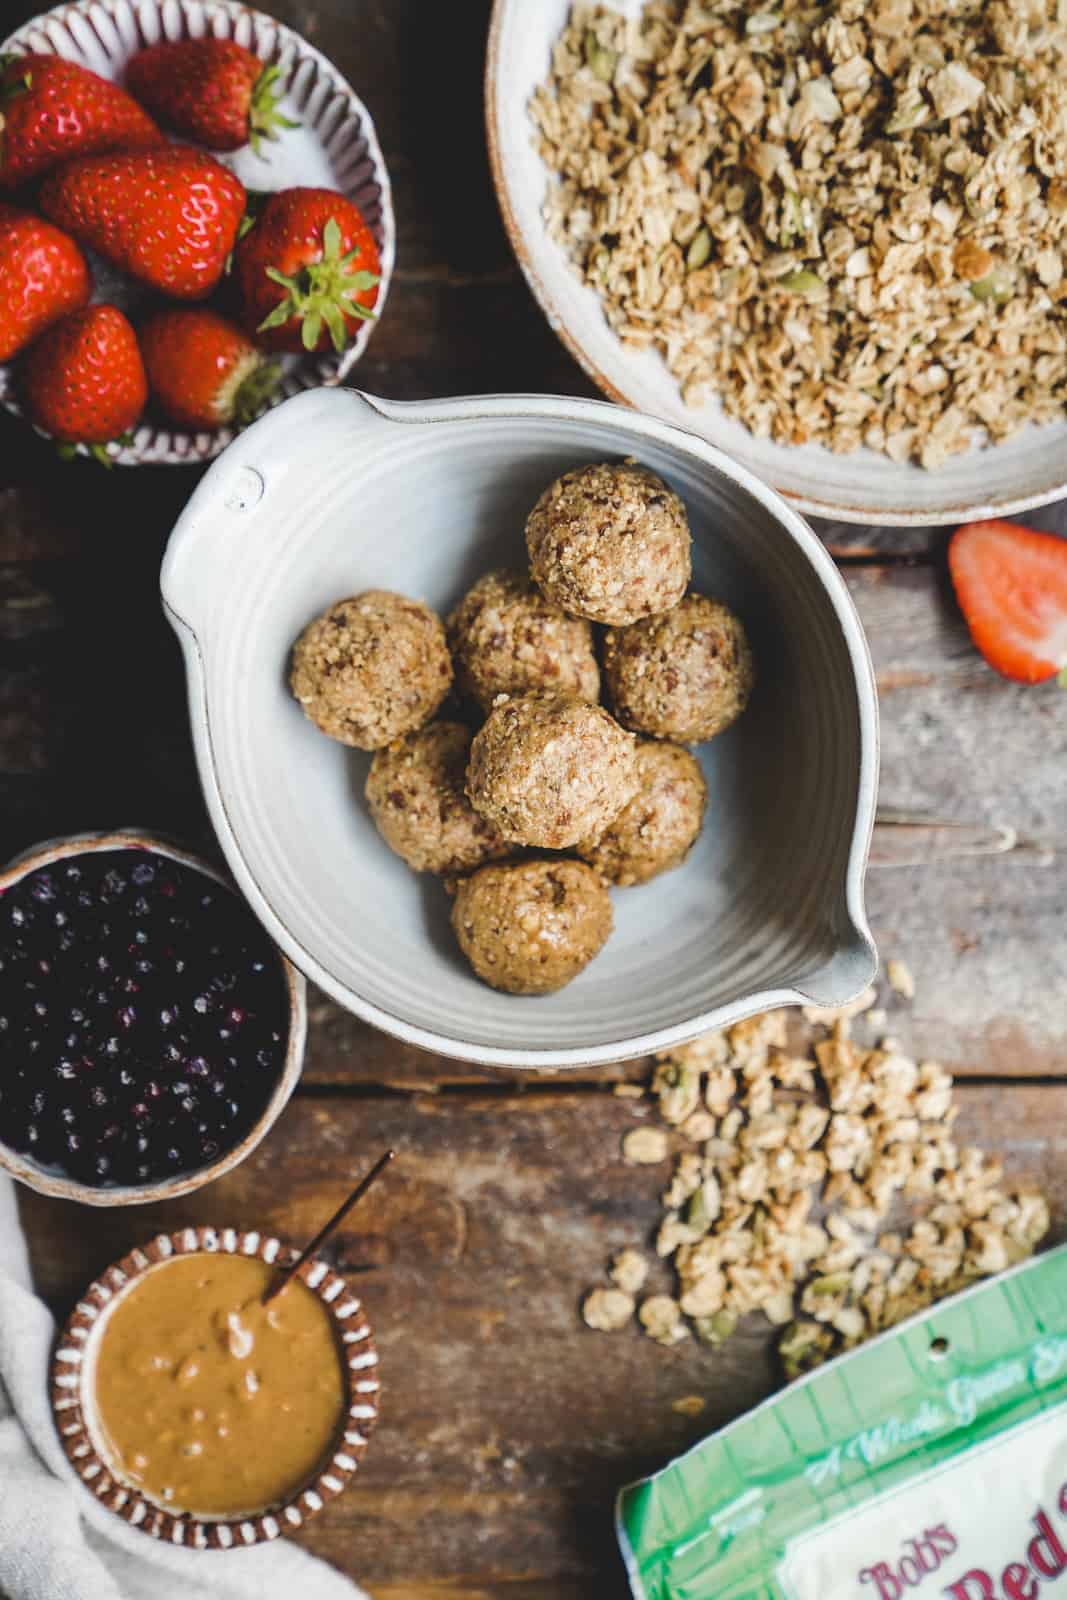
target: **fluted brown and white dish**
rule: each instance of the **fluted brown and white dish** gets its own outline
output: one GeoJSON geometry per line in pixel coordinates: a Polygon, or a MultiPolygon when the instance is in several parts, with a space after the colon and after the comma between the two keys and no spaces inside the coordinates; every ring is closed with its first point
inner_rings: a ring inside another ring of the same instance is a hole
{"type": "MultiPolygon", "coordinates": [[[[261,155],[249,147],[219,157],[251,191],[274,191],[298,184],[339,190],[360,209],[374,236],[380,253],[380,284],[373,320],[363,321],[344,351],[284,356],[279,400],[320,385],[339,383],[362,355],[385,306],[395,258],[395,229],[389,177],[371,116],[360,98],[332,63],[300,35],[272,17],[234,0],[71,0],[23,24],[0,45],[0,52],[54,54],[76,61],[108,79],[121,79],[131,56],[146,45],[208,35],[236,40],[267,63],[280,66],[287,89],[279,109],[298,125],[263,143],[261,155]]],[[[119,465],[197,463],[216,457],[234,438],[233,428],[191,431],[148,417],[110,458],[119,465]]],[[[95,297],[133,311],[146,297],[142,290],[94,257],[95,297]]],[[[16,415],[25,415],[18,392],[16,364],[0,364],[0,403],[16,415]]]]}
{"type": "MultiPolygon", "coordinates": [[[[302,1071],[307,1028],[306,984],[303,975],[279,952],[275,952],[288,1015],[288,1035],[279,1057],[270,1093],[260,1114],[239,1140],[223,1149],[217,1159],[167,1177],[134,1185],[117,1183],[100,1187],[82,1182],[11,1147],[0,1138],[0,1168],[39,1193],[92,1206],[112,1207],[172,1200],[196,1190],[237,1167],[260,1144],[286,1107],[302,1071]]],[[[22,851],[0,871],[0,896],[31,873],[96,852],[141,851],[179,863],[232,892],[234,886],[212,863],[167,839],[137,828],[73,834],[44,841],[22,851]]]]}
{"type": "Polygon", "coordinates": [[[111,1312],[148,1272],[182,1256],[225,1253],[256,1258],[282,1269],[296,1259],[297,1252],[274,1236],[231,1228],[191,1227],[169,1234],[161,1234],[112,1265],[87,1287],[56,1339],[49,1382],[53,1415],[65,1454],[83,1483],[101,1503],[131,1526],[160,1541],[197,1550],[226,1550],[263,1543],[299,1529],[344,1489],[358,1469],[379,1415],[378,1356],[365,1310],[344,1279],[318,1257],[300,1267],[298,1278],[319,1298],[330,1314],[342,1359],[345,1381],[344,1411],[333,1446],[311,1479],[286,1501],[231,1517],[204,1517],[155,1503],[122,1475],[108,1455],[93,1396],[94,1363],[111,1312]]]}

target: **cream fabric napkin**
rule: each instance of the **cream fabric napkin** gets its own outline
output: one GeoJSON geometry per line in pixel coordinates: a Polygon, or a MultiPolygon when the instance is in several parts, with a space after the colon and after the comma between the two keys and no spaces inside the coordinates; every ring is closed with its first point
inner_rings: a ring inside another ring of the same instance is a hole
{"type": "MultiPolygon", "coordinates": [[[[0,1597],[4,1600],[368,1600],[363,1590],[287,1540],[231,1552],[196,1552],[157,1544],[102,1507],[72,1472],[56,1437],[48,1398],[47,1375],[54,1328],[49,1313],[31,1291],[28,1259],[18,1218],[14,1183],[0,1173],[0,1597]]],[[[78,1212],[69,1206],[70,1226],[77,1228],[78,1212]]]]}

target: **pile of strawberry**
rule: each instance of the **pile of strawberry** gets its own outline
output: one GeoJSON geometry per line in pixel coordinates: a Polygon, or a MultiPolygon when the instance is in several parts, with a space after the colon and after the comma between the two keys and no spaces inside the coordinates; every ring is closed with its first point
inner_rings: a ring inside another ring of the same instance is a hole
{"type": "Polygon", "coordinates": [[[69,453],[82,444],[106,462],[108,445],[127,436],[151,401],[173,424],[196,429],[244,423],[265,407],[279,379],[279,368],[266,352],[342,350],[376,305],[380,265],[375,240],[359,209],[337,191],[296,187],[253,198],[210,150],[226,152],[273,137],[288,123],[278,110],[279,72],[233,41],[205,38],[150,45],[129,61],[125,89],[75,63],[43,54],[0,57],[0,190],[11,202],[0,201],[0,363],[19,356],[19,388],[31,419],[69,453]],[[152,306],[136,328],[117,306],[91,302],[93,283],[83,246],[175,304],[152,306]],[[198,145],[168,141],[161,125],[198,145]]]}

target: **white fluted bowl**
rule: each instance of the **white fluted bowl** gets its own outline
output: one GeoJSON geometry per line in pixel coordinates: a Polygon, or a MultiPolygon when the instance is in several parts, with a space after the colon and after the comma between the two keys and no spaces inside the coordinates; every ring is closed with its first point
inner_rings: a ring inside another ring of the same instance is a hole
{"type": "MultiPolygon", "coordinates": [[[[229,154],[214,153],[251,190],[271,191],[305,185],[339,190],[360,209],[375,238],[381,259],[379,291],[373,320],[363,320],[345,351],[284,356],[279,401],[310,388],[339,383],[360,358],[384,309],[395,258],[395,231],[390,182],[373,123],[365,105],[333,65],[296,32],[267,15],[232,0],[72,0],[22,25],[0,45],[0,53],[50,53],[74,60],[109,79],[121,80],[130,57],[146,45],[209,34],[233,39],[282,70],[288,88],[279,108],[299,126],[281,130],[278,140],[263,142],[261,156],[248,147],[229,154]]],[[[111,458],[120,465],[197,463],[216,457],[234,438],[233,428],[193,431],[155,420],[149,413],[111,458]]],[[[145,289],[93,257],[94,297],[133,312],[149,298],[145,289]]],[[[18,391],[16,362],[0,364],[0,404],[16,415],[25,416],[18,391]]]]}

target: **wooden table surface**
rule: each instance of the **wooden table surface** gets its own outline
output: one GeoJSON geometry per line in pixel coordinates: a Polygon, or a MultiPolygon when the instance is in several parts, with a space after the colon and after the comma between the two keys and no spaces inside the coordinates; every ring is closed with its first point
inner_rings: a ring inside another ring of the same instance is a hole
{"type": "MultiPolygon", "coordinates": [[[[377,1035],[315,994],[305,1078],[289,1110],[252,1160],[211,1189],[170,1206],[94,1213],[25,1194],[23,1210],[40,1291],[61,1311],[95,1271],[153,1232],[188,1222],[255,1223],[302,1238],[340,1201],[355,1172],[388,1143],[402,1159],[334,1247],[335,1260],[356,1275],[378,1331],[386,1389],[382,1430],[354,1487],[306,1531],[306,1545],[363,1581],[378,1600],[599,1600],[625,1592],[609,1516],[614,1489],[767,1394],[776,1377],[765,1327],[744,1328],[722,1350],[657,1348],[635,1332],[608,1338],[582,1328],[577,1304],[615,1247],[649,1238],[663,1174],[621,1165],[618,1142],[634,1113],[609,1087],[640,1065],[533,1081],[460,1068],[377,1035]],[[671,1402],[699,1393],[707,1402],[699,1419],[678,1414],[671,1402]]],[[[1055,686],[1019,689],[994,677],[972,650],[945,580],[945,529],[882,531],[821,524],[869,632],[884,716],[881,805],[916,825],[879,827],[869,882],[870,915],[882,955],[905,957],[919,982],[915,1005],[893,1011],[894,1034],[961,1075],[964,1133],[1003,1152],[1010,1172],[1039,1179],[1052,1195],[1055,1238],[1067,1223],[1067,735],[1067,703],[1055,686]]],[[[188,469],[103,470],[58,464],[50,448],[8,419],[0,423],[0,858],[52,833],[138,822],[210,844],[189,742],[179,650],[159,611],[156,574],[164,541],[197,476],[188,469]]],[[[368,390],[399,398],[506,390],[594,392],[543,322],[510,256],[495,210],[482,140],[480,80],[488,0],[271,0],[270,8],[328,54],[364,95],[376,119],[395,187],[400,259],[387,313],[354,377],[368,390]]],[[[1067,533],[1065,505],[1026,520],[1067,533]]],[[[4,21],[13,26],[38,7],[8,0],[4,21]]]]}

